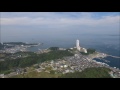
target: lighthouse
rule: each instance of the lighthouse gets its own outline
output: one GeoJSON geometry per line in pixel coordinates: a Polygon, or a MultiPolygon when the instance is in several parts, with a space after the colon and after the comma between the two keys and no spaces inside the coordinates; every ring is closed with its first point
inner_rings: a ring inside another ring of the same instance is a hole
{"type": "Polygon", "coordinates": [[[77,50],[81,51],[79,50],[82,48],[80,48],[79,44],[79,40],[77,38],[76,42],[76,46],[77,50]]]}

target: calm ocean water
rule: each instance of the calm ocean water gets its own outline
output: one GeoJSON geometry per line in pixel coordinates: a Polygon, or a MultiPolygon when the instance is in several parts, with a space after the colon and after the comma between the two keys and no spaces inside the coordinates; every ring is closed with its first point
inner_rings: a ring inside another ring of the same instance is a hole
{"type": "MultiPolygon", "coordinates": [[[[80,41],[80,46],[82,47],[89,48],[93,48],[100,52],[106,53],[114,56],[118,56],[120,57],[120,36],[118,35],[103,35],[97,34],[99,35],[92,35],[82,34],[84,35],[76,34],[72,34],[68,35],[63,35],[56,37],[57,36],[53,37],[55,36],[52,37],[40,38],[35,41],[38,42],[43,43],[43,45],[35,47],[32,47],[28,49],[32,51],[37,51],[39,49],[43,49],[48,48],[54,46],[66,48],[74,47],[76,42],[76,39],[79,39],[80,41]]],[[[105,59],[111,61],[108,63],[106,63],[113,67],[115,67],[120,68],[120,58],[119,58],[106,57],[105,59]]],[[[98,60],[97,61],[103,62],[105,61],[98,60]]]]}

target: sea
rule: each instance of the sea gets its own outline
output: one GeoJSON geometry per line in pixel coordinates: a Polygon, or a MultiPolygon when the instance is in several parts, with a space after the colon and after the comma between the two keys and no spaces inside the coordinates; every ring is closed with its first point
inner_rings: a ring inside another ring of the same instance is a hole
{"type": "MultiPolygon", "coordinates": [[[[43,43],[43,44],[39,46],[33,47],[28,48],[28,50],[33,51],[37,51],[41,49],[45,49],[51,47],[56,47],[67,48],[65,49],[75,47],[77,38],[80,42],[80,46],[86,48],[92,48],[96,49],[96,51],[104,53],[111,55],[120,57],[120,35],[110,34],[96,34],[92,35],[91,33],[91,35],[87,34],[65,34],[67,35],[63,35],[56,37],[58,36],[53,37],[55,36],[50,37],[40,38],[38,37],[35,41],[39,43],[43,43]]],[[[110,62],[106,62],[102,60],[98,59],[93,59],[100,62],[103,62],[107,64],[112,67],[115,67],[120,69],[120,58],[114,58],[109,56],[105,58],[103,59],[105,59],[109,61],[110,62]]]]}

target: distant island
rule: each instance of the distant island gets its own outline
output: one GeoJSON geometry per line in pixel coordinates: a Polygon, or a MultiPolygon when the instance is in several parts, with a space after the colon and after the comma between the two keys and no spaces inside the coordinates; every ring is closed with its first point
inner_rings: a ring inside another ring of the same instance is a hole
{"type": "Polygon", "coordinates": [[[30,47],[42,45],[44,43],[29,43],[25,42],[27,43],[21,42],[2,42],[4,43],[0,43],[0,50],[7,53],[15,53],[21,51],[27,51],[27,48],[30,47]]]}
{"type": "Polygon", "coordinates": [[[10,78],[8,77],[17,78],[34,78],[32,77],[39,78],[47,78],[45,77],[52,78],[68,78],[66,77],[75,78],[113,78],[120,77],[120,70],[116,68],[111,67],[105,63],[95,61],[94,58],[103,58],[107,56],[107,54],[98,52],[94,49],[88,48],[89,49],[84,48],[79,45],[79,40],[76,40],[76,46],[72,48],[51,47],[50,47],[46,49],[41,49],[35,52],[28,51],[26,48],[29,46],[34,45],[41,45],[38,43],[32,43],[14,42],[5,42],[1,44],[0,44],[2,48],[0,51],[0,77],[3,78],[10,78]],[[7,47],[7,46],[11,46],[12,47],[7,47]]]}
{"type": "Polygon", "coordinates": [[[27,43],[21,42],[5,42],[1,44],[6,45],[39,45],[41,43],[29,43],[25,42],[27,43]]]}

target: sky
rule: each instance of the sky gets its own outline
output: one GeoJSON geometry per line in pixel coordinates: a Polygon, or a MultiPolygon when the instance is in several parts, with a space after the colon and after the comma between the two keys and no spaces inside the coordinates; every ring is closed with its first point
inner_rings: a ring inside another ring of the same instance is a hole
{"type": "Polygon", "coordinates": [[[37,37],[41,38],[60,37],[65,35],[80,34],[119,34],[120,26],[120,12],[0,12],[0,21],[1,33],[1,37],[2,41],[19,41],[31,39],[37,37]]]}

